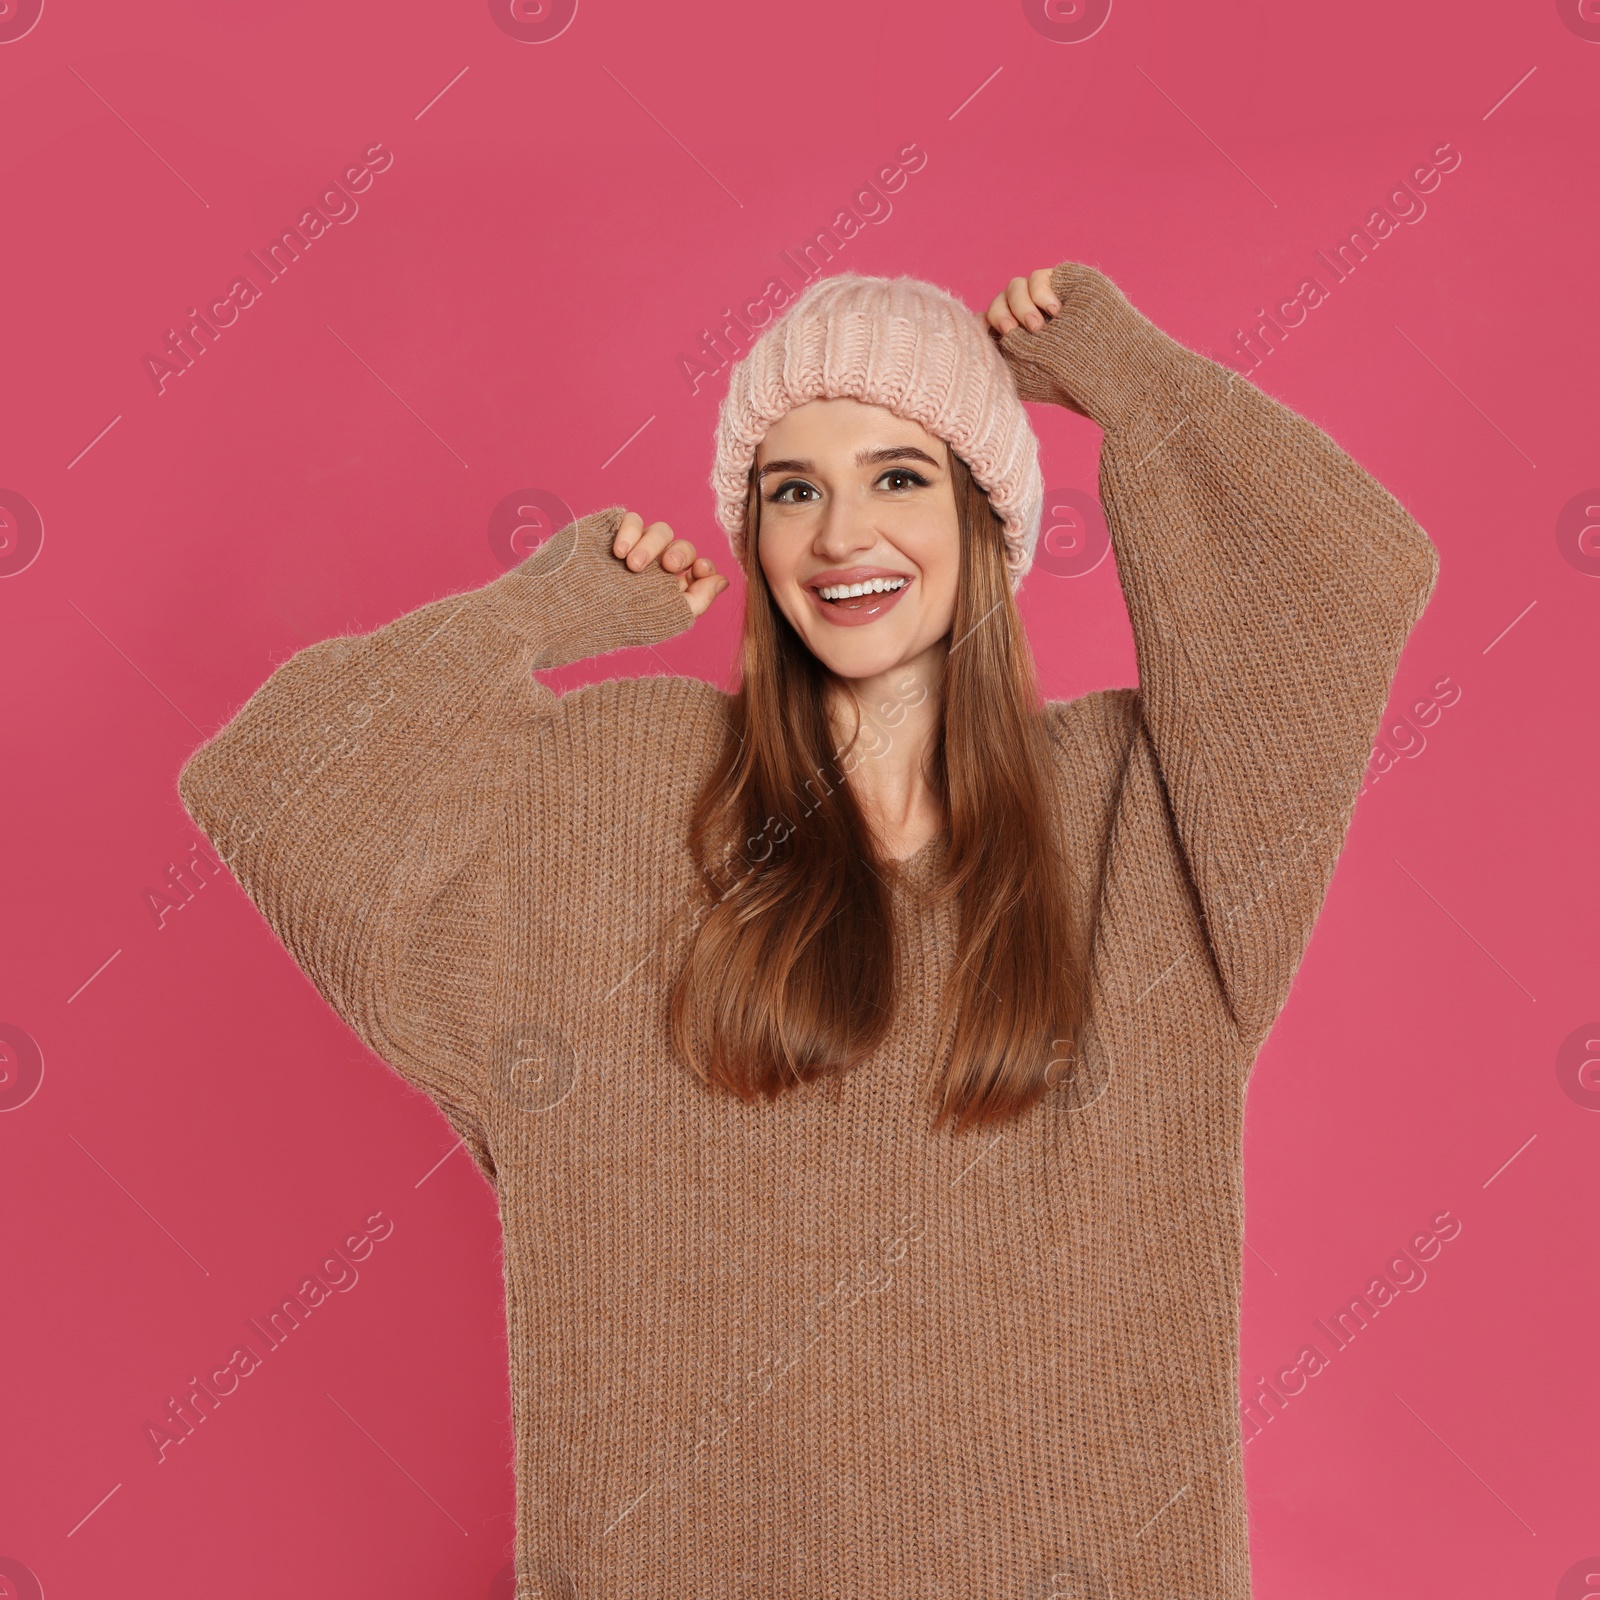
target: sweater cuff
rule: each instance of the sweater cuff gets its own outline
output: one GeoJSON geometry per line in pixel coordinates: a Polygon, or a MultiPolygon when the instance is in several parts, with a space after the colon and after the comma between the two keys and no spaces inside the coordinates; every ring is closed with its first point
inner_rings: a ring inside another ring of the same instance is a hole
{"type": "Polygon", "coordinates": [[[1003,337],[1000,348],[1016,374],[1019,395],[1025,400],[1060,403],[1092,419],[1109,435],[1159,407],[1159,394],[1184,381],[1183,362],[1203,360],[1153,324],[1129,302],[1118,286],[1096,267],[1070,261],[1054,268],[1051,283],[1062,307],[1037,333],[1018,326],[1003,337]]]}
{"type": "Polygon", "coordinates": [[[653,645],[687,629],[696,617],[675,575],[654,562],[636,573],[610,550],[626,508],[613,507],[582,517],[558,531],[516,567],[481,590],[488,613],[508,631],[533,645],[535,669],[555,667],[621,649],[653,645]]]}

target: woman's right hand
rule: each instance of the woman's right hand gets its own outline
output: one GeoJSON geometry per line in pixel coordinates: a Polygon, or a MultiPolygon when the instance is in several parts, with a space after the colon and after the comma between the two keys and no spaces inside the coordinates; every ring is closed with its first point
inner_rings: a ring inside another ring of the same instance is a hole
{"type": "Polygon", "coordinates": [[[728,585],[729,579],[717,573],[710,558],[695,556],[694,547],[688,540],[674,537],[668,523],[657,521],[646,526],[639,514],[629,511],[622,517],[611,551],[632,571],[641,571],[658,558],[663,569],[677,574],[680,588],[697,618],[705,613],[713,601],[728,585]]]}

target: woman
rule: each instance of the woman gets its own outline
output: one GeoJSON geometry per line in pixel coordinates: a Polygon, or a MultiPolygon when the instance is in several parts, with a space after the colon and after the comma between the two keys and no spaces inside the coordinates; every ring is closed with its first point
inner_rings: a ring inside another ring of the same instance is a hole
{"type": "Polygon", "coordinates": [[[1157,329],[1096,269],[1070,262],[1011,283],[982,322],[930,285],[847,276],[818,283],[760,338],[729,380],[712,483],[748,584],[738,695],[683,677],[609,680],[557,698],[528,669],[666,639],[706,612],[727,580],[667,527],[614,509],[579,519],[494,583],[294,655],[181,773],[182,799],[321,992],[370,1046],[440,1105],[499,1194],[517,1441],[517,1596],[1247,1596],[1249,1577],[1237,1403],[1241,1107],[1252,1061],[1285,999],[1339,851],[1402,644],[1434,587],[1436,552],[1399,504],[1314,426],[1157,329]],[[1100,487],[1137,644],[1141,685],[1039,706],[1012,596],[1031,562],[1041,503],[1035,446],[1020,399],[1063,403],[1102,427],[1100,487]]]}

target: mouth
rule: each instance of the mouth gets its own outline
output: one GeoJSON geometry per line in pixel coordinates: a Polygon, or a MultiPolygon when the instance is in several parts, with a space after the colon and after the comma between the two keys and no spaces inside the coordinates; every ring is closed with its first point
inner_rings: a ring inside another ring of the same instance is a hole
{"type": "Polygon", "coordinates": [[[804,587],[818,613],[834,625],[861,625],[877,620],[895,606],[914,581],[910,574],[879,569],[857,569],[846,572],[825,573],[807,583],[804,587]]]}

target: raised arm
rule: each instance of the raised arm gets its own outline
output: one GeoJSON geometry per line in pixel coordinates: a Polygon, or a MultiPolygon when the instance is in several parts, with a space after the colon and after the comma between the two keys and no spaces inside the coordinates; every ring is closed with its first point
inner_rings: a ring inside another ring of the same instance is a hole
{"type": "Polygon", "coordinates": [[[476,1064],[430,1021],[472,1003],[470,948],[485,908],[452,907],[456,927],[433,930],[419,968],[414,943],[425,920],[484,842],[505,803],[505,742],[531,719],[548,715],[558,698],[529,672],[616,650],[653,643],[682,631],[726,583],[682,541],[666,556],[670,530],[612,508],[570,523],[514,569],[481,588],[432,602],[365,636],[334,638],[303,649],[281,665],[222,730],[188,759],[177,781],[182,802],[319,991],[366,1044],[453,1115],[477,1121],[481,1087],[476,1064]],[[630,571],[614,551],[614,540],[636,547],[641,571],[630,571]]]}
{"type": "Polygon", "coordinates": [[[1037,329],[1005,322],[1001,346],[1025,399],[1060,403],[1093,419],[1104,432],[1098,483],[1137,646],[1140,732],[1153,749],[1232,1015],[1251,1046],[1263,1039],[1285,1000],[1339,854],[1404,641],[1431,596],[1439,563],[1431,541],[1398,502],[1317,427],[1223,366],[1186,348],[1146,320],[1104,274],[1086,264],[1064,263],[1048,276],[1059,309],[1037,329]]]}

